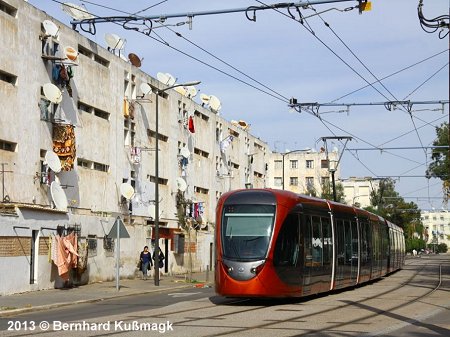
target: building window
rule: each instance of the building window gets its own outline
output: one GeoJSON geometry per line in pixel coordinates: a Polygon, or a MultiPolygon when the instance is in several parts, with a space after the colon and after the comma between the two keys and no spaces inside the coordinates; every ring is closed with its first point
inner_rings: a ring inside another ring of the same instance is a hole
{"type": "Polygon", "coordinates": [[[280,160],[276,160],[274,161],[275,169],[282,169],[282,161],[280,160]]]}
{"type": "Polygon", "coordinates": [[[10,74],[6,72],[0,70],[0,80],[4,82],[9,83],[13,85],[15,85],[16,84],[17,76],[10,74]]]}
{"type": "Polygon", "coordinates": [[[290,168],[293,169],[297,169],[298,167],[298,160],[290,160],[290,168]]]}
{"type": "Polygon", "coordinates": [[[94,171],[95,170],[103,172],[108,172],[109,170],[109,165],[99,163],[95,162],[93,164],[94,171]]]}
{"type": "Polygon", "coordinates": [[[312,188],[314,185],[314,178],[312,177],[306,177],[306,182],[305,180],[307,188],[312,188]]]}
{"type": "Polygon", "coordinates": [[[10,151],[11,152],[15,152],[17,144],[15,143],[10,142],[3,140],[0,139],[0,150],[10,151]]]}
{"type": "Polygon", "coordinates": [[[298,186],[298,177],[290,177],[290,185],[293,186],[298,186]]]}
{"type": "Polygon", "coordinates": [[[321,177],[321,184],[324,186],[328,186],[330,183],[330,178],[328,177],[321,177]]]}
{"type": "Polygon", "coordinates": [[[321,161],[321,168],[324,169],[329,168],[329,161],[325,159],[324,159],[322,160],[321,161]]]}
{"type": "Polygon", "coordinates": [[[97,236],[95,235],[88,235],[87,241],[88,247],[88,251],[89,257],[96,256],[97,254],[97,236]]]}
{"type": "Polygon", "coordinates": [[[274,180],[274,186],[280,187],[281,185],[282,187],[282,178],[280,177],[275,177],[274,180]]]}
{"type": "Polygon", "coordinates": [[[314,161],[312,160],[306,160],[306,168],[309,169],[313,169],[314,167],[314,161]]]}
{"type": "Polygon", "coordinates": [[[17,9],[12,6],[8,4],[3,1],[0,1],[0,11],[2,11],[9,15],[13,17],[15,17],[17,12],[17,9]]]}

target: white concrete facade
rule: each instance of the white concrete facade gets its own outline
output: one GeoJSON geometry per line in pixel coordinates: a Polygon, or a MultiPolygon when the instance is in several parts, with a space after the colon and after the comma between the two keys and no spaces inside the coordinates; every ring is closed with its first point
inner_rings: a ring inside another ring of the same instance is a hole
{"type": "MultiPolygon", "coordinates": [[[[284,189],[295,193],[308,194],[312,191],[318,198],[322,193],[322,188],[323,184],[331,184],[332,180],[331,175],[330,168],[334,168],[329,163],[336,163],[339,156],[338,152],[334,151],[327,154],[325,151],[317,152],[316,150],[305,150],[293,151],[282,153],[272,152],[268,168],[268,180],[267,184],[269,188],[283,189],[283,176],[284,178],[284,189]]],[[[335,182],[339,181],[340,171],[339,165],[335,172],[335,182]]]]}
{"type": "MultiPolygon", "coordinates": [[[[61,286],[55,265],[48,262],[48,238],[58,226],[78,228],[80,242],[89,244],[88,270],[72,280],[81,283],[115,278],[115,253],[106,237],[118,215],[123,220],[131,238],[120,240],[120,277],[135,277],[138,254],[144,245],[151,245],[154,213],[155,157],[155,94],[151,93],[141,99],[140,85],[145,82],[153,88],[164,89],[166,86],[134,66],[22,0],[0,0],[0,26],[3,42],[0,53],[0,161],[3,165],[5,200],[0,205],[0,241],[6,244],[0,250],[0,295],[61,286]],[[74,125],[76,152],[73,169],[56,174],[68,203],[68,211],[56,210],[46,179],[55,180],[54,174],[44,165],[45,154],[53,150],[53,132],[57,123],[74,125]],[[57,62],[41,55],[61,57],[66,46],[72,46],[79,54],[75,65],[71,66],[75,76],[70,81],[72,97],[67,88],[59,85],[62,95],[61,104],[51,104],[48,111],[39,107],[45,98],[42,87],[47,83],[55,83],[53,72],[57,62]],[[132,184],[136,193],[131,206],[119,194],[122,183],[132,184]],[[52,20],[59,28],[58,37],[44,37],[43,20],[52,20]]],[[[192,269],[211,268],[215,204],[221,194],[227,191],[248,186],[266,187],[266,165],[269,161],[268,144],[174,90],[168,90],[159,96],[159,167],[161,246],[168,254],[167,265],[169,273],[186,272],[188,252],[174,251],[174,234],[184,234],[177,217],[177,178],[183,177],[187,184],[185,199],[203,206],[202,222],[194,236],[192,269]],[[183,146],[191,151],[187,159],[180,155],[183,146]],[[223,143],[231,134],[233,140],[226,149],[223,143]],[[195,131],[189,130],[189,116],[194,123],[195,131]]]]}
{"type": "Polygon", "coordinates": [[[421,212],[421,218],[424,228],[425,239],[428,246],[433,251],[433,245],[444,243],[450,248],[450,212],[446,211],[439,211],[425,211],[421,212]]]}
{"type": "Polygon", "coordinates": [[[377,191],[379,187],[379,180],[372,179],[371,177],[349,177],[351,178],[341,179],[341,183],[344,188],[345,200],[346,204],[351,205],[355,205],[358,207],[363,208],[367,207],[371,205],[370,197],[372,192],[377,191]]]}

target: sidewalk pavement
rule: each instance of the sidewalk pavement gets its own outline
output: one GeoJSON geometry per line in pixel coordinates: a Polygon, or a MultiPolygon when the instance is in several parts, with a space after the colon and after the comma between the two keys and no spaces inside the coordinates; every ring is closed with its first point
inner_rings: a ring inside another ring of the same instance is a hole
{"type": "Polygon", "coordinates": [[[24,312],[48,309],[64,306],[82,303],[90,303],[100,301],[107,299],[148,293],[190,288],[193,287],[209,287],[213,286],[214,273],[210,272],[200,272],[192,273],[191,281],[189,281],[189,274],[177,275],[162,275],[159,286],[155,286],[153,277],[143,281],[141,278],[129,279],[121,279],[119,283],[119,290],[117,290],[116,281],[98,282],[78,286],[71,288],[42,290],[4,296],[0,296],[0,317],[4,317],[24,312]]]}

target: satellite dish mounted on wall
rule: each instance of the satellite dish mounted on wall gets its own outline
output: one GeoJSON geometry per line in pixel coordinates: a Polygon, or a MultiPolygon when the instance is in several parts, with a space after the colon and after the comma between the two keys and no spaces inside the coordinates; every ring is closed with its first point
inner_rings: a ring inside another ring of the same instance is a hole
{"type": "Polygon", "coordinates": [[[202,102],[202,105],[208,105],[210,101],[211,96],[210,95],[202,94],[204,93],[200,94],[200,98],[202,102]]]}
{"type": "Polygon", "coordinates": [[[128,200],[129,200],[133,197],[135,193],[134,189],[131,184],[126,183],[122,183],[120,187],[120,192],[122,196],[128,200]]]}
{"type": "Polygon", "coordinates": [[[212,111],[217,112],[221,109],[221,103],[219,99],[215,96],[211,95],[213,96],[210,96],[209,105],[212,111]]]}
{"type": "Polygon", "coordinates": [[[43,85],[43,91],[46,98],[53,103],[58,104],[62,101],[62,94],[58,87],[51,83],[47,83],[43,85]]]}
{"type": "Polygon", "coordinates": [[[76,61],[79,53],[78,52],[78,51],[74,49],[74,48],[70,46],[66,46],[64,49],[65,57],[71,61],[76,61]]]}
{"type": "Polygon", "coordinates": [[[142,63],[142,61],[136,54],[132,53],[131,52],[128,56],[128,58],[131,64],[138,68],[141,67],[142,63]]]}
{"type": "Polygon", "coordinates": [[[187,188],[187,184],[185,180],[181,177],[178,177],[176,180],[177,188],[179,191],[184,192],[187,188]]]}
{"type": "Polygon", "coordinates": [[[52,199],[54,204],[57,209],[63,211],[67,211],[67,209],[68,203],[67,198],[59,182],[55,181],[53,181],[50,188],[51,192],[52,199]]]}
{"type": "Polygon", "coordinates": [[[47,151],[45,155],[45,161],[49,168],[56,173],[58,173],[61,171],[62,165],[61,167],[61,162],[58,156],[52,151],[47,151]]]}
{"type": "Polygon", "coordinates": [[[116,49],[120,50],[124,49],[126,41],[127,40],[123,39],[117,35],[112,33],[106,33],[104,37],[108,47],[110,48],[108,49],[116,50],[116,49]]]}
{"type": "Polygon", "coordinates": [[[180,150],[180,154],[185,158],[186,158],[190,157],[190,153],[191,154],[188,148],[186,146],[184,147],[180,150]]]}
{"type": "Polygon", "coordinates": [[[63,3],[61,7],[63,11],[74,19],[77,20],[93,19],[94,17],[93,15],[86,10],[86,8],[76,5],[72,3],[63,3]]]}
{"type": "Polygon", "coordinates": [[[175,84],[176,80],[176,78],[171,75],[172,74],[159,72],[157,74],[157,79],[162,83],[166,85],[171,86],[175,84]]]}
{"type": "Polygon", "coordinates": [[[186,93],[187,95],[187,91],[185,87],[181,86],[173,88],[176,90],[174,91],[176,91],[183,96],[187,96],[186,93]]]}
{"type": "Polygon", "coordinates": [[[44,28],[46,36],[57,37],[59,31],[59,27],[56,24],[49,20],[44,20],[42,24],[44,28]]]}
{"type": "Polygon", "coordinates": [[[143,97],[148,94],[152,92],[151,86],[147,83],[143,82],[142,84],[141,82],[140,88],[143,95],[141,96],[143,97]]]}
{"type": "Polygon", "coordinates": [[[195,97],[197,94],[197,89],[193,86],[190,86],[186,87],[186,97],[191,98],[195,97]]]}

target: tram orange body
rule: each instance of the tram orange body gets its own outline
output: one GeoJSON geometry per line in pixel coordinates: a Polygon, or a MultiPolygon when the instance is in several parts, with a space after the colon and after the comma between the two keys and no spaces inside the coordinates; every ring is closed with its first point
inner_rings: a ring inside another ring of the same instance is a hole
{"type": "Polygon", "coordinates": [[[279,190],[267,189],[246,189],[228,192],[221,197],[217,206],[215,236],[216,246],[215,259],[215,289],[218,294],[231,297],[299,297],[357,285],[381,277],[401,268],[404,262],[404,239],[402,229],[380,217],[367,211],[338,203],[279,190]]]}

